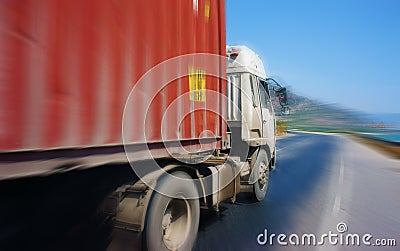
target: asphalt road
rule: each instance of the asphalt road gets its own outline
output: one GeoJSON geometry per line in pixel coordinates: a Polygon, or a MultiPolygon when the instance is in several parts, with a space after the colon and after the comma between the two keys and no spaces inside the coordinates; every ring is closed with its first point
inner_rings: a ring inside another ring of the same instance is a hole
{"type": "MultiPolygon", "coordinates": [[[[200,226],[195,250],[298,250],[338,250],[349,249],[370,250],[363,246],[330,245],[329,240],[325,237],[323,246],[313,245],[290,245],[289,235],[298,235],[301,240],[303,234],[314,234],[319,241],[322,234],[338,233],[337,228],[338,223],[346,223],[347,229],[342,235],[345,239],[347,234],[371,234],[370,243],[380,238],[395,239],[398,247],[379,247],[383,250],[397,250],[400,245],[400,161],[391,159],[343,136],[296,133],[291,136],[281,137],[278,141],[278,158],[277,167],[270,175],[269,191],[265,200],[259,203],[251,203],[245,194],[241,194],[237,203],[222,203],[219,214],[207,211],[202,212],[200,226]],[[256,237],[264,233],[258,240],[262,243],[265,239],[265,229],[269,238],[273,234],[286,234],[287,247],[280,245],[276,238],[262,246],[258,242],[256,237]]],[[[140,236],[111,235],[112,224],[104,219],[98,209],[102,200],[111,189],[110,180],[122,182],[127,180],[131,171],[129,167],[114,167],[40,178],[33,178],[0,183],[0,250],[140,250],[140,236]]]]}
{"type": "Polygon", "coordinates": [[[373,237],[366,237],[366,243],[372,244],[367,249],[398,250],[400,243],[400,161],[391,159],[343,136],[297,133],[292,136],[282,137],[278,142],[278,160],[276,170],[271,172],[268,195],[265,200],[259,203],[250,203],[244,195],[236,204],[224,203],[220,214],[203,214],[195,250],[278,250],[282,249],[327,250],[366,249],[362,240],[365,234],[369,234],[373,237]],[[376,239],[395,239],[398,247],[380,246],[373,246],[376,239]],[[303,234],[314,234],[316,238],[316,245],[308,245],[308,236],[303,240],[306,245],[302,245],[303,234]],[[286,238],[281,241],[289,245],[280,245],[276,238],[269,241],[271,234],[285,234],[286,238]],[[358,234],[360,239],[360,246],[352,245],[354,237],[346,237],[350,234],[358,234]],[[337,229],[339,223],[343,228],[346,223],[347,230],[340,234],[337,229]],[[329,237],[319,238],[324,234],[329,234],[330,230],[333,235],[330,243],[329,237]],[[291,234],[299,236],[299,240],[292,236],[290,243],[289,238],[291,234]],[[258,243],[257,238],[260,233],[264,233],[259,239],[262,245],[258,243]],[[268,238],[264,245],[265,228],[268,238]],[[324,245],[317,245],[323,241],[324,245]]]}

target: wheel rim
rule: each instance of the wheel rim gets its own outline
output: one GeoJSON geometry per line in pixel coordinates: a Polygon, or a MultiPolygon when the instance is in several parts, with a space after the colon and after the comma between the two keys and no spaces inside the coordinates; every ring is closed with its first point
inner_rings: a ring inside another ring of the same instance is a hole
{"type": "Polygon", "coordinates": [[[268,167],[264,161],[262,162],[261,163],[259,169],[259,175],[258,184],[261,191],[264,191],[266,188],[268,181],[268,167]]]}
{"type": "Polygon", "coordinates": [[[165,210],[162,221],[162,235],[165,246],[170,250],[175,250],[179,248],[184,242],[186,240],[189,233],[191,216],[190,213],[190,206],[187,200],[183,199],[174,199],[169,202],[165,210]]]}

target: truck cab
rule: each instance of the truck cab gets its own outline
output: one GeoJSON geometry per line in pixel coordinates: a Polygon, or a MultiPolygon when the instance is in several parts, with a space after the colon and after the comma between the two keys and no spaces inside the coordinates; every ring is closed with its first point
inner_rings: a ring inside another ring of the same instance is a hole
{"type": "Polygon", "coordinates": [[[256,147],[268,145],[271,155],[275,148],[275,119],[274,110],[272,106],[268,83],[263,63],[260,57],[252,50],[245,46],[227,46],[227,53],[228,57],[227,62],[227,80],[228,78],[227,92],[229,99],[234,102],[229,102],[228,107],[228,114],[227,118],[228,122],[240,122],[242,130],[241,135],[243,141],[247,142],[249,146],[256,147]],[[233,104],[237,104],[236,109],[233,104]]]}
{"type": "Polygon", "coordinates": [[[276,91],[280,85],[275,81],[267,77],[264,65],[259,55],[245,46],[227,46],[226,50],[227,56],[227,95],[228,99],[227,116],[228,131],[232,142],[231,156],[239,156],[242,163],[249,162],[249,168],[242,168],[242,184],[247,183],[252,186],[253,193],[256,199],[260,201],[265,197],[268,183],[268,174],[270,169],[275,165],[276,143],[276,123],[274,111],[270,97],[277,95],[276,91]]]}

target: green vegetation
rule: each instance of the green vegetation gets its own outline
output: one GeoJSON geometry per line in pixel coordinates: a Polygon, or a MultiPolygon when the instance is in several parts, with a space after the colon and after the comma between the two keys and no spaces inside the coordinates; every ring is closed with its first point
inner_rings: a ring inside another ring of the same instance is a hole
{"type": "Polygon", "coordinates": [[[287,130],[287,126],[286,122],[282,121],[278,121],[277,120],[276,125],[277,136],[285,135],[287,130]]]}

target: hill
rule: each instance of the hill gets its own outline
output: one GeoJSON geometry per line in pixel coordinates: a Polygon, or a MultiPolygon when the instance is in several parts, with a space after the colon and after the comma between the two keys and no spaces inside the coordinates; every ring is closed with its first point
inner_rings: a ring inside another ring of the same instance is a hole
{"type": "Polygon", "coordinates": [[[290,115],[283,115],[280,111],[280,107],[278,101],[274,99],[273,103],[277,116],[277,120],[285,123],[288,129],[294,129],[318,131],[368,131],[368,124],[365,119],[360,113],[341,107],[336,104],[324,104],[318,101],[296,94],[292,91],[289,90],[287,94],[290,111],[290,115]]]}

